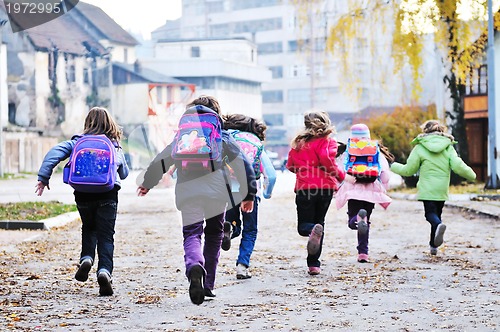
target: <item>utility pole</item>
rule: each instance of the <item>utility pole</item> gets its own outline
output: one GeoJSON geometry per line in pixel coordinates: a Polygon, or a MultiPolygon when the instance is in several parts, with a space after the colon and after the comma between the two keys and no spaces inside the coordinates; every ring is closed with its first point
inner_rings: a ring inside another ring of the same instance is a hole
{"type": "MultiPolygon", "coordinates": [[[[0,178],[4,177],[4,171],[3,164],[5,156],[4,150],[3,131],[3,114],[6,110],[5,111],[4,106],[7,110],[7,102],[4,103],[4,98],[6,99],[7,91],[1,91],[2,87],[6,87],[6,84],[2,86],[2,80],[8,76],[6,75],[0,74],[0,178]]],[[[6,48],[3,44],[2,31],[3,26],[9,21],[5,20],[0,20],[0,73],[7,73],[7,66],[6,61],[7,55],[6,48]],[[5,59],[5,64],[3,60],[3,59],[5,59]]]]}
{"type": "Polygon", "coordinates": [[[497,157],[496,138],[496,117],[495,88],[495,73],[494,36],[494,19],[492,7],[492,0],[488,0],[488,31],[487,54],[488,76],[488,142],[489,140],[488,149],[489,170],[490,174],[485,188],[492,189],[498,189],[497,172],[497,165],[496,161],[497,157]]]}

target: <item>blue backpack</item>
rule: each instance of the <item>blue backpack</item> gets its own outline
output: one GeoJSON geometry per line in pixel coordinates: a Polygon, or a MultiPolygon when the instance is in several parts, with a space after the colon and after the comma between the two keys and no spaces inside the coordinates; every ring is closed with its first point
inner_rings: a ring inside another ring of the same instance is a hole
{"type": "Polygon", "coordinates": [[[358,182],[363,182],[368,183],[376,181],[380,175],[381,171],[381,166],[379,161],[380,155],[379,145],[378,147],[378,141],[365,138],[349,138],[347,144],[346,150],[347,154],[346,167],[346,173],[355,177],[358,182]]]}
{"type": "Polygon", "coordinates": [[[69,162],[65,165],[63,173],[63,182],[69,184],[77,191],[91,193],[107,192],[113,189],[116,179],[117,170],[116,159],[116,147],[106,135],[85,135],[78,139],[69,158],[69,162]]]}
{"type": "Polygon", "coordinates": [[[209,108],[201,105],[195,105],[187,110],[180,118],[177,132],[175,137],[171,155],[173,159],[179,162],[181,171],[192,170],[202,170],[213,171],[222,167],[222,121],[220,117],[216,112],[209,108]]]}

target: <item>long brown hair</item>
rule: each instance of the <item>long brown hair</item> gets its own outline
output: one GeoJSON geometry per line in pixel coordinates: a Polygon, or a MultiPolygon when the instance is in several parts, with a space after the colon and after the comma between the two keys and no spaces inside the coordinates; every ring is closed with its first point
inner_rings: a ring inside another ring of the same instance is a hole
{"type": "Polygon", "coordinates": [[[102,107],[93,107],[89,112],[86,117],[84,125],[84,129],[83,133],[88,134],[97,135],[102,134],[106,135],[110,139],[119,142],[122,136],[122,131],[115,121],[106,109],[102,107]]]}
{"type": "Polygon", "coordinates": [[[380,141],[378,142],[380,151],[383,154],[390,164],[394,162],[395,161],[395,157],[389,150],[386,146],[384,146],[380,141]]]}
{"type": "Polygon", "coordinates": [[[223,116],[224,124],[224,129],[233,129],[252,133],[256,135],[261,141],[265,141],[265,132],[267,128],[266,124],[263,122],[242,114],[230,114],[223,116]]]}
{"type": "Polygon", "coordinates": [[[216,112],[217,114],[221,115],[221,109],[219,104],[216,98],[211,96],[205,95],[201,95],[186,106],[189,107],[187,108],[197,105],[201,105],[209,108],[216,112]]]}
{"type": "Polygon", "coordinates": [[[335,132],[335,129],[331,122],[329,115],[326,112],[313,110],[314,111],[309,111],[304,114],[304,121],[305,129],[296,136],[293,140],[291,144],[292,148],[296,149],[300,149],[306,142],[313,138],[320,137],[325,137],[335,132]]]}

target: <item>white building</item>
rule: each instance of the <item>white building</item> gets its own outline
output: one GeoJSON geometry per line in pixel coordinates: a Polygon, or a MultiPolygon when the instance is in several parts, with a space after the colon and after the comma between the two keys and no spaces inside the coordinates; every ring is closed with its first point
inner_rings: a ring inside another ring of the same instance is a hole
{"type": "Polygon", "coordinates": [[[196,96],[202,94],[213,95],[219,100],[223,113],[242,113],[262,120],[262,105],[261,86],[263,82],[271,81],[271,70],[257,64],[257,50],[255,44],[243,38],[227,38],[221,39],[163,40],[158,41],[154,48],[154,57],[140,60],[143,66],[179,79],[184,82],[196,85],[196,96]]]}
{"type": "MultiPolygon", "coordinates": [[[[409,80],[393,74],[393,65],[389,55],[390,47],[390,33],[379,31],[367,31],[355,38],[353,63],[356,86],[350,88],[355,93],[347,93],[345,88],[345,78],[339,73],[342,65],[338,58],[333,58],[326,48],[326,38],[330,27],[347,9],[348,0],[327,0],[315,2],[315,8],[309,12],[307,21],[303,25],[299,19],[300,14],[290,0],[183,0],[183,15],[179,20],[169,22],[151,33],[154,40],[178,38],[189,39],[237,37],[244,37],[252,41],[257,45],[258,63],[269,68],[272,73],[272,81],[262,84],[263,113],[266,122],[269,126],[267,146],[276,145],[276,149],[282,155],[288,148],[288,142],[303,124],[303,112],[311,108],[319,108],[328,112],[335,124],[348,123],[345,119],[350,119],[350,115],[370,107],[383,107],[401,105],[409,102],[410,94],[409,80]],[[369,45],[375,45],[377,52],[373,53],[369,45]],[[378,62],[377,57],[386,60],[378,62]]],[[[436,96],[432,94],[421,99],[422,104],[433,103],[436,96]]],[[[440,90],[431,88],[427,91],[440,90]]]]}

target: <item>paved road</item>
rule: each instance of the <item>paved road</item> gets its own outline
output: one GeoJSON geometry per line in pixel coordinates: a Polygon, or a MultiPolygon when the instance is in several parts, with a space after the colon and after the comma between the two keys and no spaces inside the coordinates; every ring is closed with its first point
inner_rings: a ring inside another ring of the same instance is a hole
{"type": "MultiPolygon", "coordinates": [[[[500,329],[498,314],[500,308],[498,283],[499,223],[493,219],[463,213],[456,209],[446,208],[443,217],[448,226],[444,244],[436,257],[428,255],[428,225],[424,219],[421,203],[396,199],[386,212],[377,206],[373,215],[370,248],[371,263],[357,264],[355,252],[355,233],[346,227],[346,210],[330,209],[326,223],[325,246],[322,256],[322,274],[314,277],[307,275],[305,263],[306,239],[297,235],[294,197],[292,192],[293,178],[288,173],[280,174],[274,197],[261,203],[259,235],[251,267],[253,278],[241,281],[235,278],[236,241],[229,252],[222,252],[215,293],[218,297],[199,306],[191,304],[187,291],[188,284],[184,275],[180,217],[173,204],[173,190],[169,188],[154,189],[145,197],[135,197],[135,185],[132,180],[125,181],[120,196],[119,213],[117,221],[114,282],[115,296],[98,298],[98,286],[93,273],[85,284],[73,280],[80,247],[79,221],[42,233],[41,237],[15,245],[0,245],[0,266],[0,330],[33,331],[253,331],[261,330],[308,331],[496,331],[500,329]]],[[[10,187],[20,199],[34,199],[34,186],[17,179],[10,187]]],[[[56,197],[69,189],[54,180],[51,193],[56,197]]],[[[1,200],[6,197],[2,182],[1,200]]],[[[72,200],[71,193],[65,199],[72,200]]]]}

